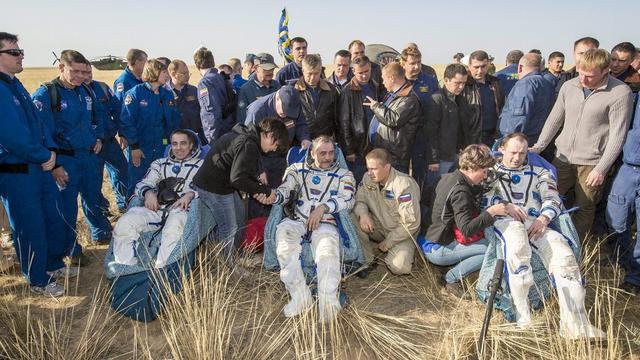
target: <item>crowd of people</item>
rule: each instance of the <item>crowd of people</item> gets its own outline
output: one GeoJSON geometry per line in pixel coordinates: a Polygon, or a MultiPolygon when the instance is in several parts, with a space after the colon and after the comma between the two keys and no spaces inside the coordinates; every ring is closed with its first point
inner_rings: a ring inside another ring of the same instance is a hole
{"type": "Polygon", "coordinates": [[[578,262],[563,236],[548,226],[567,208],[578,207],[571,215],[580,239],[587,241],[589,234],[617,233],[612,242],[616,261],[627,271],[620,288],[637,295],[640,285],[640,246],[632,242],[633,214],[637,215],[640,160],[638,93],[640,89],[640,50],[627,41],[606,52],[591,36],[574,41],[574,69],[563,70],[565,56],[557,50],[544,59],[539,50],[508,52],[505,69],[489,75],[493,59],[485,50],[455,54],[440,82],[433,68],[423,64],[418,45],[409,43],[393,62],[367,58],[363,41],[355,40],[334,54],[332,74],[326,74],[320,55],[308,53],[308,42],[299,36],[290,40],[293,61],[278,70],[272,54],[249,54],[243,62],[235,58],[217,68],[212,51],[201,46],[192,59],[201,77],[196,86],[189,84],[190,72],[185,60],[149,57],[145,51],[132,48],[127,54],[127,67],[111,86],[92,79],[92,64],[77,50],[65,50],[60,54],[59,75],[29,95],[18,79],[24,56],[16,35],[0,32],[0,194],[10,219],[14,243],[23,273],[34,293],[62,296],[65,287],[55,279],[76,275],[85,260],[77,236],[78,194],[94,243],[112,245],[118,263],[137,264],[136,241],[143,231],[162,231],[162,243],[154,266],[161,268],[180,239],[194,197],[213,209],[216,226],[213,236],[223,244],[226,261],[235,262],[248,218],[267,216],[273,204],[292,209],[277,227],[276,238],[280,277],[291,297],[283,314],[294,317],[314,304],[300,264],[301,240],[310,242],[317,269],[317,296],[321,320],[332,320],[342,306],[339,300],[341,270],[337,213],[348,211],[366,255],[364,268],[374,267],[379,257],[392,274],[409,274],[418,250],[434,265],[450,267],[441,282],[452,295],[465,296],[463,279],[480,268],[488,244],[482,230],[493,225],[505,250],[509,286],[520,326],[531,323],[527,295],[533,283],[530,260],[533,251],[539,254],[558,291],[563,337],[602,336],[602,332],[589,324],[584,306],[585,293],[578,262]],[[101,190],[105,168],[121,217],[112,228],[108,203],[101,190]],[[287,165],[286,153],[293,145],[309,151],[304,161],[287,165]],[[348,168],[339,166],[343,156],[348,168]]]}

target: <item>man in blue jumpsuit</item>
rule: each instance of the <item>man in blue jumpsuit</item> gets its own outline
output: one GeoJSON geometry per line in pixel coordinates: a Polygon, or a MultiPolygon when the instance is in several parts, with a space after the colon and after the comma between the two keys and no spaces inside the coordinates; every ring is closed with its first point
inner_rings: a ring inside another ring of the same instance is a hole
{"type": "Polygon", "coordinates": [[[64,224],[55,206],[59,194],[50,172],[56,162],[55,145],[39,119],[29,94],[15,75],[22,71],[23,50],[18,48],[18,39],[16,35],[0,32],[0,120],[0,189],[0,197],[8,214],[13,234],[14,247],[20,260],[22,273],[26,277],[32,291],[51,296],[61,296],[64,292],[64,286],[55,282],[55,278],[66,275],[72,276],[77,274],[77,268],[65,268],[62,260],[65,254],[64,224]]]}
{"type": "Polygon", "coordinates": [[[423,129],[427,121],[426,116],[426,107],[427,101],[434,92],[438,90],[438,81],[435,77],[422,71],[421,53],[417,47],[406,47],[401,54],[401,64],[404,69],[406,78],[412,82],[413,90],[420,100],[423,115],[417,129],[411,158],[412,170],[412,176],[421,188],[426,175],[427,163],[425,156],[426,144],[426,139],[420,138],[424,133],[423,129]]]}
{"type": "Polygon", "coordinates": [[[506,60],[506,67],[496,73],[495,76],[499,79],[506,97],[509,93],[515,84],[518,80],[518,65],[520,58],[524,55],[522,51],[518,50],[513,50],[508,53],[506,60]]]}
{"type": "Polygon", "coordinates": [[[636,238],[635,247],[633,244],[632,233],[633,217],[635,213],[636,220],[640,223],[640,174],[640,95],[637,94],[635,114],[632,127],[628,132],[623,149],[623,162],[615,179],[607,201],[606,218],[609,225],[617,234],[617,241],[615,254],[618,258],[618,262],[626,271],[621,288],[636,295],[640,293],[640,242],[636,238]]]}
{"type": "Polygon", "coordinates": [[[281,86],[287,85],[289,81],[293,81],[296,80],[302,76],[302,61],[307,54],[307,41],[301,37],[294,37],[291,41],[291,52],[293,56],[293,61],[287,64],[280,69],[277,74],[277,80],[281,86]]]}
{"type": "Polygon", "coordinates": [[[168,65],[168,70],[171,77],[171,85],[176,101],[177,107],[181,116],[181,121],[180,128],[192,130],[198,135],[201,144],[206,144],[207,142],[203,132],[200,114],[200,105],[198,99],[198,90],[196,86],[189,84],[190,73],[186,63],[179,59],[175,59],[168,65]]]}
{"type": "MultiPolygon", "coordinates": [[[[288,131],[290,143],[297,144],[306,149],[311,145],[309,130],[304,115],[302,111],[299,93],[293,86],[284,86],[275,92],[257,99],[248,106],[245,125],[258,124],[264,119],[274,117],[283,121],[288,131]]],[[[276,188],[282,183],[282,179],[287,165],[286,160],[283,156],[274,154],[262,155],[261,164],[262,169],[260,177],[261,182],[267,184],[272,188],[276,188]]],[[[249,213],[249,218],[260,215],[250,206],[249,213]]]]}
{"type": "Polygon", "coordinates": [[[128,196],[133,195],[136,185],[144,176],[153,161],[164,156],[165,150],[170,134],[180,126],[180,114],[177,108],[175,99],[172,91],[166,89],[164,85],[169,78],[167,67],[158,60],[152,59],[147,62],[142,78],[145,82],[134,87],[126,93],[120,117],[120,135],[125,138],[130,148],[126,150],[129,161],[129,166],[128,196]]]}
{"type": "Polygon", "coordinates": [[[78,209],[77,200],[79,194],[83,195],[83,211],[91,229],[92,240],[101,243],[109,243],[111,236],[111,225],[103,211],[102,172],[99,165],[102,161],[97,154],[101,151],[104,135],[102,120],[95,110],[95,101],[93,93],[90,88],[83,84],[86,79],[86,58],[75,50],[64,50],[60,57],[60,75],[50,82],[43,84],[33,95],[34,104],[58,148],[56,166],[51,173],[61,190],[61,204],[64,220],[74,231],[66,237],[72,257],[81,255],[81,246],[77,243],[75,231],[78,209]]]}
{"type": "MultiPolygon", "coordinates": [[[[102,118],[104,137],[102,148],[98,155],[102,161],[99,165],[100,172],[106,166],[109,176],[118,209],[122,213],[126,212],[126,203],[128,176],[128,172],[127,163],[122,149],[116,138],[119,126],[119,119],[121,108],[121,103],[108,86],[103,82],[93,80],[91,64],[87,63],[87,77],[85,84],[89,86],[95,95],[96,101],[96,115],[102,118]]],[[[108,210],[108,201],[105,206],[108,210]]]]}
{"type": "Polygon", "coordinates": [[[517,72],[519,79],[509,94],[501,113],[499,123],[499,129],[502,136],[517,132],[521,132],[528,136],[529,142],[536,143],[546,120],[554,104],[555,90],[555,86],[544,77],[540,71],[541,63],[542,59],[540,55],[533,53],[528,53],[519,60],[518,68],[517,72]]]}
{"type": "Polygon", "coordinates": [[[141,77],[144,66],[148,58],[147,54],[143,50],[135,49],[130,49],[127,54],[127,66],[115,81],[114,80],[113,90],[117,99],[122,102],[127,91],[128,91],[135,86],[142,83],[141,77]]]}
{"type": "Polygon", "coordinates": [[[198,84],[198,100],[200,104],[201,112],[201,120],[204,134],[206,139],[209,144],[213,144],[219,137],[230,131],[235,124],[235,120],[233,116],[233,111],[235,104],[228,103],[230,98],[227,92],[226,80],[220,75],[215,67],[214,59],[211,51],[203,47],[196,51],[194,55],[194,60],[196,67],[202,76],[202,78],[198,84]]]}

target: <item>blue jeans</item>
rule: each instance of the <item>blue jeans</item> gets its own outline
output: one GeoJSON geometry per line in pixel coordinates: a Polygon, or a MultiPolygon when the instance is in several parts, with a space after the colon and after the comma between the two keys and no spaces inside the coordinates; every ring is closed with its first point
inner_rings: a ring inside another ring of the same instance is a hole
{"type": "Polygon", "coordinates": [[[484,256],[488,246],[488,241],[485,239],[466,245],[460,243],[455,240],[444,246],[440,244],[431,242],[419,237],[418,242],[427,259],[432,263],[439,266],[449,266],[454,265],[445,275],[445,281],[448,283],[458,282],[471,273],[480,270],[484,256]]]}
{"type": "Polygon", "coordinates": [[[608,197],[606,213],[606,218],[609,225],[617,234],[616,252],[619,256],[618,263],[627,270],[625,276],[624,281],[635,285],[640,286],[640,242],[636,241],[635,247],[632,242],[631,229],[634,214],[638,223],[640,224],[640,194],[638,189],[640,189],[640,167],[623,164],[614,180],[611,191],[608,197]]]}
{"type": "Polygon", "coordinates": [[[222,195],[209,192],[200,188],[195,187],[200,199],[211,210],[216,223],[214,230],[216,235],[216,239],[223,244],[223,252],[226,260],[230,260],[240,245],[244,236],[244,232],[246,220],[244,205],[237,192],[222,195]]]}

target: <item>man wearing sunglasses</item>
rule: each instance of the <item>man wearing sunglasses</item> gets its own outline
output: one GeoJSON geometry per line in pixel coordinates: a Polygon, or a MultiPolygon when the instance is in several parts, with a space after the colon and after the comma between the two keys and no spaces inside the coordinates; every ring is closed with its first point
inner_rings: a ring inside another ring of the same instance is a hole
{"type": "Polygon", "coordinates": [[[50,173],[56,162],[56,155],[52,150],[55,145],[40,121],[29,94],[15,75],[23,71],[24,51],[18,47],[18,39],[16,35],[0,31],[0,197],[8,214],[14,235],[14,245],[21,264],[22,272],[27,280],[32,291],[49,296],[61,296],[64,292],[64,285],[55,282],[55,278],[67,275],[72,276],[77,275],[77,268],[65,268],[62,260],[64,253],[63,223],[55,208],[57,191],[50,173]]]}

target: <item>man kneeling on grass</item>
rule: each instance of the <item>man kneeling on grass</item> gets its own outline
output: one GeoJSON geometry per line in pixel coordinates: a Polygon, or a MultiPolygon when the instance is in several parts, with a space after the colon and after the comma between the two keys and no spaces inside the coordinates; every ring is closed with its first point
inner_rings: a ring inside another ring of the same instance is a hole
{"type": "Polygon", "coordinates": [[[191,187],[191,181],[202,163],[200,156],[201,150],[196,135],[190,131],[176,130],[171,134],[171,151],[169,156],[155,160],[151,165],[144,178],[136,186],[135,192],[137,196],[144,199],[144,207],[131,207],[118,221],[113,232],[113,250],[116,262],[129,265],[138,265],[137,248],[137,240],[143,232],[161,230],[162,238],[155,262],[155,268],[163,268],[171,253],[182,237],[190,202],[198,195],[191,187]]]}

